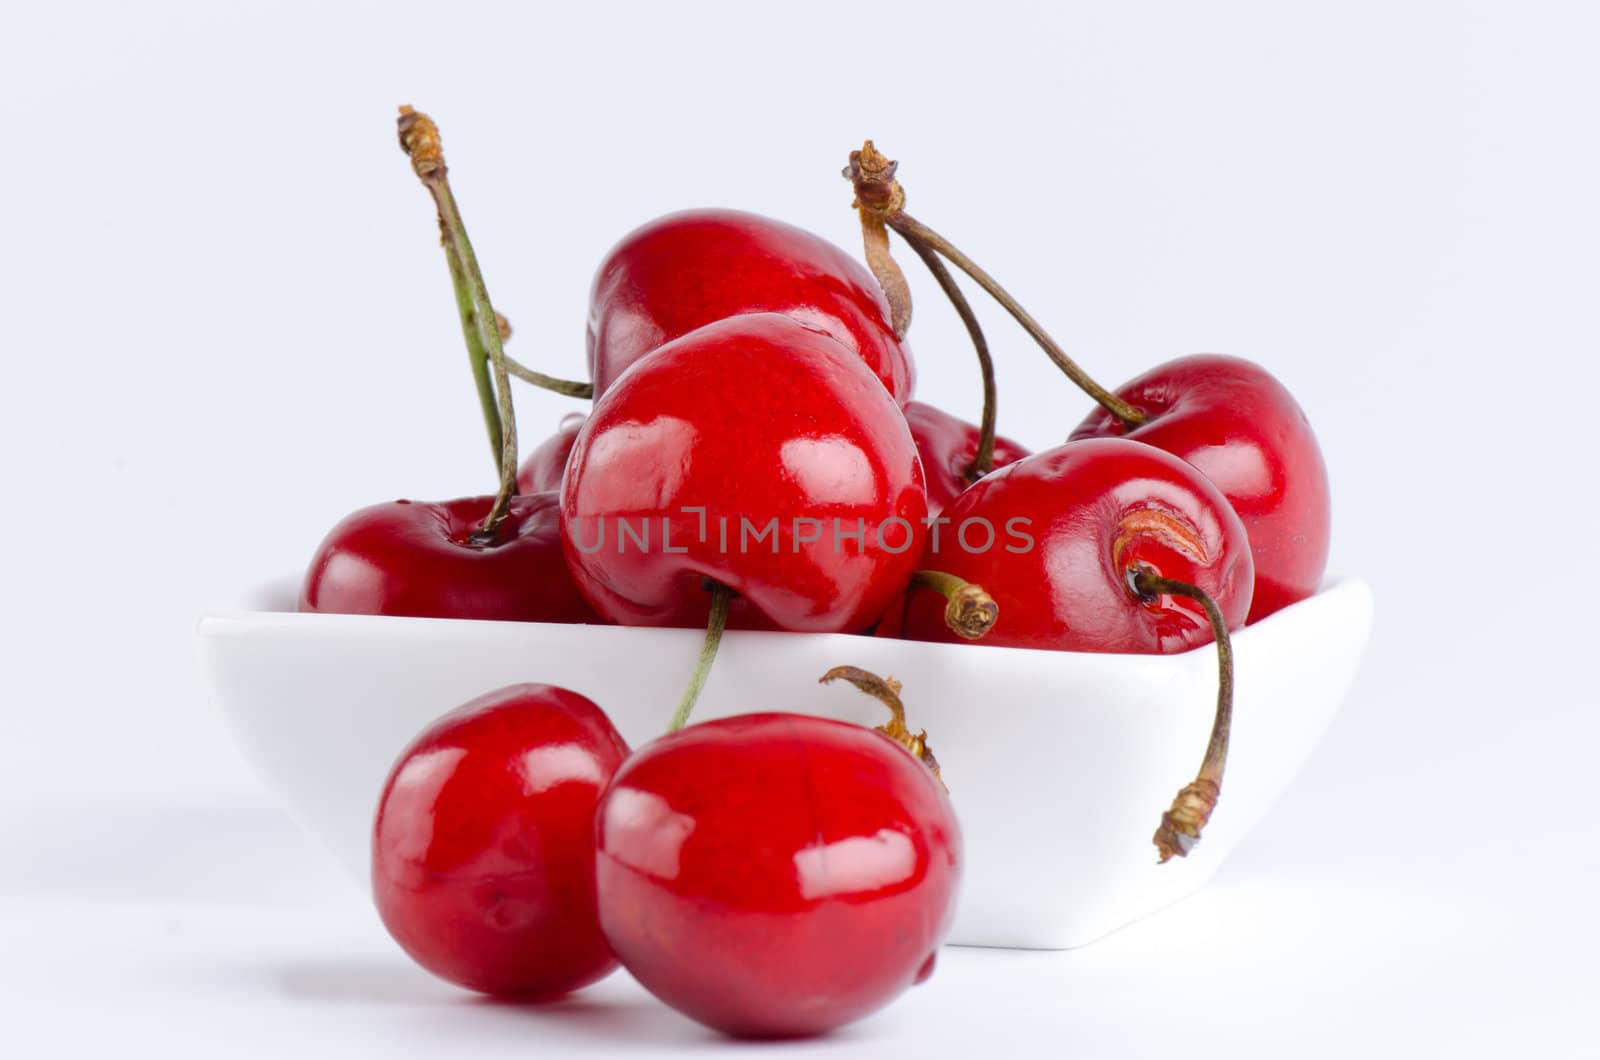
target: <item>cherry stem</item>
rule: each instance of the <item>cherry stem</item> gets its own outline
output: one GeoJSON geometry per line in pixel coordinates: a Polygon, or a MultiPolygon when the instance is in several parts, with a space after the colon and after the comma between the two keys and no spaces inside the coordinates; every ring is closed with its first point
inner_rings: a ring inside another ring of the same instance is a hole
{"type": "Polygon", "coordinates": [[[866,209],[859,209],[863,236],[864,254],[868,265],[889,303],[891,326],[897,339],[904,339],[909,329],[912,313],[912,303],[909,285],[904,274],[890,252],[887,228],[881,218],[866,209]]]}
{"type": "Polygon", "coordinates": [[[1180,790],[1153,837],[1162,864],[1175,856],[1186,856],[1200,839],[1201,831],[1215,809],[1224,773],[1230,736],[1234,680],[1233,652],[1226,622],[1218,605],[1210,595],[1194,585],[1160,576],[1145,568],[1131,567],[1128,571],[1128,584],[1135,594],[1147,600],[1164,595],[1183,596],[1197,601],[1205,611],[1212,627],[1217,650],[1219,674],[1216,714],[1205,756],[1195,780],[1180,790]]]}
{"type": "Polygon", "coordinates": [[[955,279],[934,250],[912,242],[912,247],[933,275],[961,318],[967,330],[979,362],[983,391],[983,403],[980,421],[980,432],[973,462],[967,470],[968,482],[974,482],[993,470],[997,409],[997,391],[993,363],[986,339],[972,307],[956,283],[955,279]]]}
{"type": "Polygon", "coordinates": [[[529,368],[507,355],[505,359],[507,370],[513,376],[539,387],[565,396],[583,399],[592,399],[594,395],[594,383],[560,379],[529,368]]]}
{"type": "MultiPolygon", "coordinates": [[[[547,375],[522,365],[507,353],[504,357],[509,374],[544,389],[566,396],[592,400],[594,394],[593,383],[567,380],[547,375]]],[[[509,341],[513,333],[512,325],[504,315],[496,310],[494,317],[502,346],[509,341]]]]}
{"type": "MultiPolygon", "coordinates": [[[[477,334],[475,320],[476,312],[469,289],[469,284],[459,256],[447,249],[446,256],[465,338],[475,385],[490,442],[492,458],[499,474],[503,451],[502,417],[491,373],[487,351],[477,334]]],[[[444,242],[443,222],[441,217],[441,242],[444,242]]]]}
{"type": "Polygon", "coordinates": [[[411,161],[414,171],[430,194],[437,208],[441,238],[455,291],[464,336],[477,385],[500,480],[499,490],[481,529],[473,536],[479,540],[493,539],[516,491],[517,443],[515,415],[498,316],[494,310],[458,206],[450,187],[438,127],[430,117],[407,106],[399,107],[398,129],[400,144],[411,161]]]}
{"type": "Polygon", "coordinates": [[[944,786],[938,762],[927,742],[927,734],[925,730],[913,734],[907,724],[904,704],[899,694],[902,688],[901,683],[892,677],[884,678],[854,666],[839,666],[831,669],[818,680],[822,684],[829,684],[838,679],[846,680],[861,691],[876,698],[891,711],[891,719],[874,730],[899,743],[929,768],[944,786]]]}
{"type": "Polygon", "coordinates": [[[895,177],[896,163],[885,158],[868,139],[860,151],[853,151],[845,175],[855,185],[857,209],[862,213],[874,212],[878,222],[896,231],[914,247],[937,252],[972,278],[1014,318],[1064,373],[1081,389],[1130,430],[1144,421],[1144,414],[1097,383],[1075,363],[1032,316],[991,276],[944,237],[907,213],[904,208],[904,193],[895,177]]]}
{"type": "MultiPolygon", "coordinates": [[[[889,249],[885,217],[904,210],[904,190],[894,177],[897,164],[875,151],[869,140],[862,151],[853,152],[844,174],[856,190],[855,206],[860,220],[866,260],[889,303],[896,336],[903,339],[910,325],[912,307],[909,285],[889,249]]],[[[908,240],[962,319],[978,357],[983,386],[984,401],[976,457],[966,473],[970,483],[992,471],[997,399],[993,365],[988,345],[974,311],[942,260],[932,248],[908,240]]]]}
{"type": "Polygon", "coordinates": [[[992,629],[998,619],[999,605],[981,586],[968,582],[953,574],[935,570],[925,569],[914,572],[910,582],[910,589],[928,589],[941,593],[946,599],[945,622],[952,631],[965,640],[979,640],[992,629]]]}
{"type": "Polygon", "coordinates": [[[695,670],[666,731],[673,734],[685,726],[700,695],[714,663],[726,625],[733,591],[720,583],[708,582],[707,589],[711,596],[711,605],[703,645],[695,670]]]}

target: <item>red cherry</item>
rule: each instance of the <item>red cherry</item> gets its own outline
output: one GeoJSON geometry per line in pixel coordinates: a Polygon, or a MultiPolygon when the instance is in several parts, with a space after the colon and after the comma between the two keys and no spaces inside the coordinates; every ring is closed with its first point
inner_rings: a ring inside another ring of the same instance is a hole
{"type": "MultiPolygon", "coordinates": [[[[948,507],[930,534],[923,564],[980,584],[1000,603],[999,620],[982,641],[987,645],[1102,652],[1159,653],[1183,651],[1214,639],[1204,608],[1191,599],[1167,594],[1147,602],[1130,584],[1130,572],[1142,571],[1198,586],[1216,600],[1229,629],[1243,625],[1250,603],[1254,571],[1244,527],[1217,487],[1186,462],[1151,446],[1119,438],[1071,442],[1020,460],[978,481],[948,507]]],[[[913,639],[959,641],[944,622],[944,601],[936,594],[916,591],[908,596],[903,635],[913,639]]]]}
{"type": "Polygon", "coordinates": [[[559,499],[554,493],[516,497],[517,431],[502,333],[510,330],[490,302],[448,179],[438,127],[431,119],[407,106],[401,107],[397,129],[401,146],[434,203],[461,324],[500,483],[498,494],[439,503],[396,502],[369,507],[347,517],[323,540],[304,581],[298,607],[310,611],[437,617],[572,622],[597,621],[573,583],[559,549],[559,499]]]}
{"type": "Polygon", "coordinates": [[[1249,361],[1220,355],[1197,355],[1166,362],[1126,384],[1115,393],[1147,417],[1130,430],[1103,409],[1095,409],[1071,435],[1075,439],[1124,435],[1170,452],[1193,464],[1222,491],[1240,517],[1248,533],[1255,566],[1255,591],[1248,621],[1253,622],[1318,591],[1325,569],[1330,543],[1330,500],[1327,474],[1320,449],[1307,418],[1288,390],[1264,369],[1249,361]]]}
{"type": "MultiPolygon", "coordinates": [[[[979,428],[930,405],[912,400],[905,406],[904,413],[923,465],[927,483],[929,515],[937,515],[974,481],[971,474],[979,440],[979,428]]],[[[998,468],[1029,456],[1029,451],[1017,443],[996,435],[994,449],[994,467],[998,468]]]]}
{"type": "Polygon", "coordinates": [[[562,489],[562,541],[579,586],[602,615],[628,625],[704,626],[711,603],[702,585],[708,578],[736,592],[729,626],[824,632],[860,630],[876,619],[907,584],[920,554],[926,508],[921,467],[905,420],[889,395],[857,358],[829,336],[779,314],[750,314],[710,324],[666,345],[635,365],[599,399],[578,437],[562,489]]]}
{"type": "Polygon", "coordinates": [[[629,752],[626,744],[599,707],[578,693],[547,685],[521,683],[476,698],[428,727],[401,755],[384,786],[373,833],[372,886],[378,912],[391,935],[423,968],[462,987],[498,996],[554,997],[600,979],[616,967],[599,928],[594,879],[594,813],[602,792],[629,752]]]}
{"type": "Polygon", "coordinates": [[[587,340],[590,371],[598,398],[628,367],[659,346],[707,324],[737,315],[758,312],[779,312],[831,335],[863,360],[901,404],[910,397],[913,379],[908,347],[894,336],[887,303],[873,276],[840,248],[802,229],[758,215],[728,210],[697,210],[668,215],[636,229],[611,250],[597,272],[591,294],[587,340]]]}
{"type": "Polygon", "coordinates": [[[489,543],[475,539],[495,500],[487,495],[437,503],[400,500],[364,508],[343,519],[322,542],[308,570],[299,601],[299,610],[316,612],[559,622],[600,622],[575,585],[560,548],[559,497],[552,492],[512,498],[508,514],[489,543]]]}
{"type": "Polygon", "coordinates": [[[959,830],[947,796],[930,771],[886,736],[848,723],[791,714],[754,714],[697,724],[644,747],[623,766],[604,796],[597,817],[597,884],[602,929],[623,965],[655,996],[702,1023],[738,1036],[779,1037],[821,1033],[871,1013],[926,976],[952,920],[962,854],[959,830]]]}
{"type": "Polygon", "coordinates": [[[559,492],[568,457],[585,419],[583,413],[570,413],[563,417],[556,432],[534,449],[523,463],[517,475],[517,488],[520,493],[528,494],[549,491],[559,492]]]}

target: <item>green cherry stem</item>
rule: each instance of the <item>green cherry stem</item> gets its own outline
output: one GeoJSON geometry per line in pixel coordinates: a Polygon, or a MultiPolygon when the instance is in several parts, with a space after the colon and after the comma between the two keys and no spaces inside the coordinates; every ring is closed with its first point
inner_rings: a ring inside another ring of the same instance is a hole
{"type": "Polygon", "coordinates": [[[895,175],[898,163],[887,158],[868,139],[859,151],[852,151],[844,175],[855,187],[857,209],[864,216],[872,212],[875,222],[893,229],[914,247],[934,251],[971,277],[1022,326],[1047,355],[1076,385],[1130,429],[1143,422],[1144,414],[1095,382],[1065,352],[1020,304],[991,276],[944,237],[905,212],[905,194],[895,175]]]}
{"type": "MultiPolygon", "coordinates": [[[[504,488],[506,476],[507,433],[512,434],[511,460],[515,461],[514,418],[510,416],[509,385],[497,388],[499,371],[493,363],[495,350],[500,348],[499,330],[450,184],[438,128],[432,119],[408,106],[401,106],[397,125],[400,145],[409,158],[414,172],[435,202],[440,232],[457,304],[462,330],[498,475],[504,488]],[[513,419],[510,432],[506,428],[507,418],[513,419]]],[[[496,511],[503,508],[497,495],[496,511]]],[[[492,511],[490,521],[499,524],[492,511]]]]}
{"type": "MultiPolygon", "coordinates": [[[[497,474],[500,472],[504,449],[503,422],[486,347],[477,333],[475,320],[477,312],[470,292],[468,279],[459,256],[447,248],[446,256],[468,353],[475,386],[486,427],[497,474]]],[[[441,219],[441,241],[443,242],[443,223],[441,219]]]]}
{"type": "Polygon", "coordinates": [[[592,397],[593,385],[560,380],[527,368],[509,359],[503,347],[511,332],[510,323],[493,308],[480,267],[449,181],[438,128],[432,119],[408,106],[401,106],[398,124],[399,141],[415,172],[435,202],[441,235],[465,340],[500,482],[491,510],[473,538],[480,542],[493,541],[516,493],[518,443],[510,377],[514,373],[531,383],[571,396],[592,397]]]}
{"type": "Polygon", "coordinates": [[[1196,586],[1178,580],[1161,577],[1146,568],[1133,567],[1128,570],[1128,583],[1135,595],[1147,600],[1164,595],[1183,596],[1197,601],[1206,612],[1216,643],[1219,673],[1215,720],[1202,764],[1195,779],[1176,795],[1153,837],[1162,864],[1176,856],[1186,856],[1196,844],[1217,803],[1226,763],[1231,727],[1234,680],[1233,652],[1226,622],[1218,605],[1211,596],[1196,586]]]}
{"type": "Polygon", "coordinates": [[[707,589],[711,597],[711,605],[703,645],[696,667],[666,730],[669,734],[681,730],[686,724],[706,682],[717,654],[728,617],[729,605],[734,592],[720,583],[708,582],[707,589]]]}

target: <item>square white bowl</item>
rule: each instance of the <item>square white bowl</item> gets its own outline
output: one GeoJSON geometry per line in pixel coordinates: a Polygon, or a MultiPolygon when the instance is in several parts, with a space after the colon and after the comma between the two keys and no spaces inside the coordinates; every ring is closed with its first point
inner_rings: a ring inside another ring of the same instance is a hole
{"type": "MultiPolygon", "coordinates": [[[[1236,690],[1230,755],[1220,802],[1199,846],[1187,857],[1158,866],[1151,835],[1172,798],[1198,768],[1213,720],[1217,679],[1214,647],[1169,656],[1109,655],[922,643],[855,636],[728,632],[694,716],[699,720],[759,710],[789,710],[878,725],[887,717],[882,706],[847,685],[819,686],[816,679],[834,665],[850,664],[902,680],[910,727],[927,729],[963,826],[966,859],[953,944],[1063,949],[1089,943],[1200,888],[1298,773],[1347,693],[1371,630],[1372,593],[1359,579],[1336,579],[1319,593],[1235,634],[1236,690]]],[[[364,888],[368,879],[370,829],[379,791],[398,753],[435,717],[484,692],[519,681],[553,683],[581,692],[604,708],[632,747],[661,733],[694,666],[703,638],[701,631],[294,613],[294,585],[279,583],[259,589],[244,607],[205,614],[196,636],[204,680],[244,756],[300,824],[331,848],[364,888]]]]}

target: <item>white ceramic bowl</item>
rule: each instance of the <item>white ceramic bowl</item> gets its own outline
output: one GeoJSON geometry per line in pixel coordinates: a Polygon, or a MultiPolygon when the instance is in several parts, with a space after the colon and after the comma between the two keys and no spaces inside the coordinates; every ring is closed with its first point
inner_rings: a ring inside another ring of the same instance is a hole
{"type": "MultiPolygon", "coordinates": [[[[694,716],[700,720],[763,709],[813,713],[874,725],[886,719],[882,706],[847,685],[819,686],[817,678],[834,665],[851,664],[902,680],[911,728],[927,728],[963,827],[967,862],[952,943],[1061,949],[1091,942],[1200,888],[1281,793],[1315,747],[1349,687],[1371,628],[1371,594],[1364,582],[1344,578],[1236,635],[1236,701],[1230,756],[1220,804],[1191,856],[1159,866],[1150,838],[1164,809],[1197,769],[1213,721],[1217,679],[1214,647],[1173,656],[1103,655],[908,642],[854,636],[729,632],[694,716]]],[[[243,608],[207,613],[196,630],[201,664],[210,693],[244,755],[297,821],[331,848],[364,887],[368,879],[370,827],[380,787],[399,751],[433,718],[483,692],[520,680],[553,683],[579,691],[601,704],[633,747],[661,733],[693,667],[703,638],[700,631],[293,613],[294,585],[266,586],[243,608]]]]}

